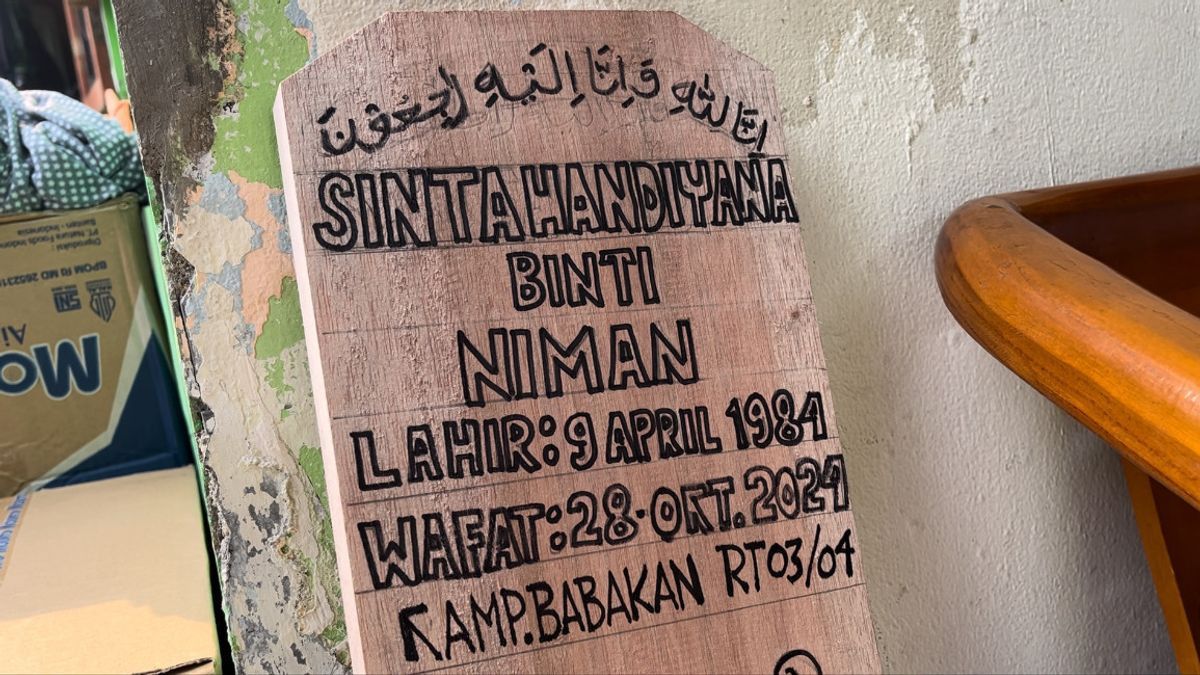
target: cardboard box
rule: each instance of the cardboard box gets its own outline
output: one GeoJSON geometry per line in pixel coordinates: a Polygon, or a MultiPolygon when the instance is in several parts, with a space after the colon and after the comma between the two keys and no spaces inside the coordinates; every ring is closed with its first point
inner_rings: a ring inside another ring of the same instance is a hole
{"type": "Polygon", "coordinates": [[[90,209],[0,217],[0,497],[42,485],[58,486],[128,473],[179,466],[191,462],[191,452],[177,390],[166,355],[164,332],[136,199],[129,195],[90,209]]]}
{"type": "Polygon", "coordinates": [[[0,500],[0,673],[66,672],[214,672],[220,665],[206,542],[195,472],[191,466],[21,494],[0,500]]]}

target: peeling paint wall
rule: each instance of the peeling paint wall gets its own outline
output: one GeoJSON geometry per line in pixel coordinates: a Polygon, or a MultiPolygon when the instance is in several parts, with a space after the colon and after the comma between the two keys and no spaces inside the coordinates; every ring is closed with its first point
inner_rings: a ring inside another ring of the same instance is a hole
{"type": "Polygon", "coordinates": [[[278,82],[304,64],[312,53],[300,12],[288,3],[135,1],[115,3],[131,91],[150,176],[157,186],[164,213],[167,260],[176,324],[185,358],[193,412],[201,422],[199,443],[235,661],[244,672],[333,672],[344,670],[348,657],[320,457],[270,109],[278,82]]]}
{"type": "Polygon", "coordinates": [[[776,70],[832,383],[851,471],[881,652],[890,671],[1163,671],[1174,667],[1114,453],[993,361],[952,322],[937,296],[930,257],[937,230],[954,205],[983,194],[1179,166],[1200,161],[1193,60],[1200,34],[1196,2],[946,0],[591,2],[248,0],[117,0],[137,123],[168,220],[168,261],[194,407],[203,422],[201,442],[238,665],[248,671],[337,670],[345,655],[320,464],[269,110],[279,79],[388,9],[593,7],[673,9],[776,70]]]}

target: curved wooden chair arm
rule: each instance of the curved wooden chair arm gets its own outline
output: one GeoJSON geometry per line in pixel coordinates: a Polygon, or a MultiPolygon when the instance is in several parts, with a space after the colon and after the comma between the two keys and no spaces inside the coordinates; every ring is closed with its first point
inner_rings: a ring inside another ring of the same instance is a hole
{"type": "Polygon", "coordinates": [[[959,208],[944,225],[936,249],[936,274],[945,304],[970,335],[1019,376],[1110,443],[1123,455],[1132,503],[1179,666],[1182,672],[1200,672],[1200,489],[1200,291],[1200,168],[1002,195],[972,201],[959,208]]]}
{"type": "MultiPolygon", "coordinates": [[[[1130,461],[1196,507],[1200,507],[1200,318],[1170,303],[1048,231],[1039,221],[1055,222],[1064,215],[1097,214],[1096,230],[1111,225],[1111,210],[1121,210],[1128,220],[1136,222],[1139,214],[1187,200],[1200,200],[1200,168],[1154,175],[989,197],[969,202],[952,214],[941,232],[936,251],[937,278],[945,303],[969,334],[1015,373],[1118,449],[1130,461]]],[[[1200,239],[1200,221],[1195,221],[1196,235],[1200,239]]],[[[1200,270],[1199,258],[1192,270],[1200,270]]]]}

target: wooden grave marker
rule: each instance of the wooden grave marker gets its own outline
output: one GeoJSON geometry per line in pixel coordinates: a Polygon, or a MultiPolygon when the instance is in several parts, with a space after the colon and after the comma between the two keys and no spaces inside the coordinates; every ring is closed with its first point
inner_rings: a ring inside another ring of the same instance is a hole
{"type": "Polygon", "coordinates": [[[388,13],[283,82],[276,104],[276,123],[354,667],[360,671],[861,672],[879,670],[859,551],[791,187],[773,74],[672,12],[543,12],[388,13]]]}

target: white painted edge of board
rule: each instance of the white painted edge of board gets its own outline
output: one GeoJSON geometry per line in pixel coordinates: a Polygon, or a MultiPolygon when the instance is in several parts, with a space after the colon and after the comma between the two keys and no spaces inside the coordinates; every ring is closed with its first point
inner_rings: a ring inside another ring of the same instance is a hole
{"type": "Polygon", "coordinates": [[[298,201],[294,186],[293,164],[291,154],[281,86],[277,93],[273,114],[283,181],[288,222],[311,380],[326,486],[334,544],[352,671],[361,674],[365,658],[359,628],[342,500],[335,452],[312,296],[305,259],[305,241],[298,201]]]}

